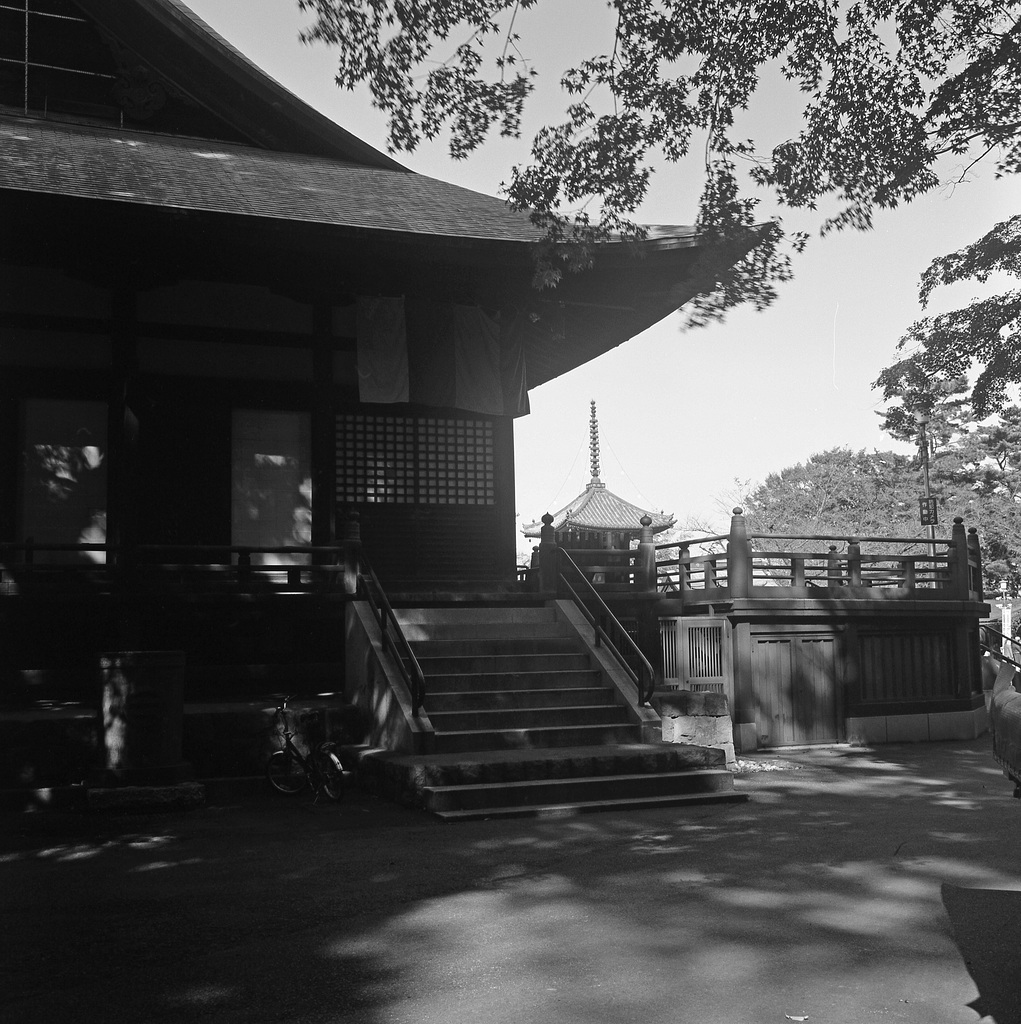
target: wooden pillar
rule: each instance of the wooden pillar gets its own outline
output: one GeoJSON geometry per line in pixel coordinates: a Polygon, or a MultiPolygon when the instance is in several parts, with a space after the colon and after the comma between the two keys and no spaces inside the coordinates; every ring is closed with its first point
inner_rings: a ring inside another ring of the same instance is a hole
{"type": "Polygon", "coordinates": [[[111,338],[112,362],[108,403],[108,438],[109,456],[106,541],[115,550],[108,553],[108,563],[118,582],[111,641],[119,650],[138,650],[147,643],[144,633],[147,618],[135,593],[136,549],[139,539],[139,420],[132,405],[138,372],[137,331],[137,293],[132,287],[121,287],[112,295],[111,338]]]}
{"type": "Polygon", "coordinates": [[[361,565],[361,548],[360,525],[359,517],[357,512],[351,512],[344,523],[344,534],[342,542],[344,561],[344,594],[354,597],[358,591],[359,576],[361,565]]]}
{"type": "Polygon", "coordinates": [[[108,428],[109,464],[107,510],[107,541],[120,549],[114,560],[122,570],[133,562],[132,550],[138,540],[138,483],[137,478],[139,422],[131,404],[131,394],[138,370],[136,323],[136,294],[133,289],[121,288],[112,297],[111,335],[112,365],[108,403],[108,428]]]}
{"type": "Polygon", "coordinates": [[[903,556],[903,584],[906,589],[913,591],[916,585],[916,566],[914,556],[903,556]]]}
{"type": "Polygon", "coordinates": [[[336,428],[334,402],[332,307],[324,303],[313,306],[313,397],[311,414],[312,532],[312,546],[327,546],[336,543],[336,428]]]}
{"type": "Polygon", "coordinates": [[[690,549],[689,545],[685,543],[678,544],[678,589],[681,597],[682,607],[685,593],[690,589],[690,564],[688,560],[690,559],[690,549]]]}
{"type": "Polygon", "coordinates": [[[948,550],[950,579],[948,585],[955,597],[966,602],[969,598],[969,554],[967,534],[964,527],[962,517],[954,517],[951,535],[951,544],[948,550]]]}
{"type": "Polygon", "coordinates": [[[559,568],[558,561],[558,553],[553,526],[553,517],[547,513],[542,516],[542,525],[540,533],[540,543],[538,549],[539,573],[539,588],[541,592],[557,594],[558,588],[559,568]]]}
{"type": "Polygon", "coordinates": [[[975,600],[983,601],[983,586],[982,557],[978,535],[976,527],[970,527],[968,531],[967,541],[969,556],[969,590],[975,592],[975,600]]]}
{"type": "Polygon", "coordinates": [[[514,420],[509,416],[495,416],[491,418],[495,451],[504,457],[496,457],[494,469],[495,473],[494,485],[496,498],[495,515],[496,519],[495,534],[492,539],[495,548],[497,572],[508,579],[514,579],[516,575],[517,561],[516,535],[517,531],[514,468],[514,420]]]}
{"type": "Polygon", "coordinates": [[[842,585],[842,576],[839,558],[836,545],[830,545],[827,556],[827,586],[833,587],[842,585]]]}
{"type": "Polygon", "coordinates": [[[737,622],[732,624],[731,636],[733,647],[733,705],[732,709],[735,745],[738,751],[754,751],[758,746],[757,702],[752,669],[752,644],[750,624],[746,622],[737,622]]]}
{"type": "Polygon", "coordinates": [[[742,508],[736,506],[733,511],[729,537],[727,547],[727,566],[728,584],[731,598],[743,598],[749,596],[752,584],[752,567],[751,548],[747,532],[747,526],[742,508]]]}
{"type": "Polygon", "coordinates": [[[956,620],[953,630],[953,645],[955,665],[954,677],[955,685],[955,696],[960,698],[982,691],[981,672],[981,654],[977,626],[972,626],[961,616],[956,620]]]}
{"type": "Polygon", "coordinates": [[[862,583],[861,568],[861,550],[860,543],[855,539],[851,539],[848,544],[847,560],[848,582],[851,587],[860,587],[862,583]]]}
{"type": "MultiPolygon", "coordinates": [[[[639,600],[637,604],[637,643],[640,649],[653,668],[655,688],[663,685],[662,665],[663,659],[658,616],[654,604],[650,601],[639,600]]],[[[640,520],[641,530],[636,557],[635,581],[637,590],[642,593],[655,594],[657,587],[656,558],[651,516],[643,515],[640,520]]]]}
{"type": "Polygon", "coordinates": [[[14,390],[14,385],[6,379],[9,375],[4,375],[5,379],[0,379],[0,477],[9,483],[0,492],[0,538],[12,541],[17,540],[18,523],[17,488],[15,482],[19,477],[20,454],[19,448],[20,432],[19,414],[20,404],[14,390]]]}
{"type": "Polygon", "coordinates": [[[657,584],[655,548],[651,525],[653,520],[647,515],[643,515],[640,521],[642,527],[638,547],[636,561],[636,582],[639,590],[643,592],[655,593],[657,584]]]}

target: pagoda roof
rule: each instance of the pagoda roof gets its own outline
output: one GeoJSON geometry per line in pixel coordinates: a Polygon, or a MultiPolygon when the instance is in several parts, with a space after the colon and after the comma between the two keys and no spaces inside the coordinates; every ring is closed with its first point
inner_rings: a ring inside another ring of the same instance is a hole
{"type": "MultiPolygon", "coordinates": [[[[587,530],[602,532],[625,532],[638,533],[642,529],[641,518],[647,515],[651,520],[651,527],[654,534],[670,528],[675,524],[675,516],[650,511],[637,506],[607,489],[605,484],[596,479],[589,482],[582,493],[553,515],[553,527],[556,532],[572,529],[587,530]]],[[[538,521],[522,527],[525,537],[539,537],[542,523],[538,521]]]]}

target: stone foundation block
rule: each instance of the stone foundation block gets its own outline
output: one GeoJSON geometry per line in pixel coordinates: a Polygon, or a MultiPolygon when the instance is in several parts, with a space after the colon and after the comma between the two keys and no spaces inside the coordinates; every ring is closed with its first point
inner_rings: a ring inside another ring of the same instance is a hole
{"type": "Polygon", "coordinates": [[[654,703],[660,710],[662,725],[662,740],[667,743],[686,744],[720,749],[724,752],[727,768],[736,769],[736,759],[732,724],[726,695],[720,693],[671,690],[655,693],[654,703]]]}

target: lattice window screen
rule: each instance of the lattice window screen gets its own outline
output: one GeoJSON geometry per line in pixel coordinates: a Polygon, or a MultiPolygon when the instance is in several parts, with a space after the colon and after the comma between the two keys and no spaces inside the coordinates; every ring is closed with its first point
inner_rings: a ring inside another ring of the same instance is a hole
{"type": "Polygon", "coordinates": [[[676,620],[672,619],[664,619],[659,622],[661,657],[661,668],[664,679],[677,679],[679,675],[676,620]]]}
{"type": "Polygon", "coordinates": [[[381,416],[350,414],[338,416],[336,422],[336,459],[337,501],[348,503],[491,505],[495,503],[493,427],[491,421],[458,418],[381,416]]]}
{"type": "Polygon", "coordinates": [[[688,676],[693,679],[718,677],[723,674],[722,659],[723,624],[713,624],[706,626],[689,627],[688,650],[688,676]]]}

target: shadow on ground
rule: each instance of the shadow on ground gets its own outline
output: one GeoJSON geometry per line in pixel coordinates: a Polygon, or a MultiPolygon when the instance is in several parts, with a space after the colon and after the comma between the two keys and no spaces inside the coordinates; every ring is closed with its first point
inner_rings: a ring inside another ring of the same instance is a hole
{"type": "Polygon", "coordinates": [[[769,1020],[968,1022],[984,1011],[999,1024],[1015,1024],[1007,979],[1016,979],[1020,900],[1016,837],[1018,803],[981,742],[881,751],[816,751],[788,758],[798,768],[741,776],[751,801],[741,805],[450,826],[361,797],[338,808],[271,800],[165,818],[19,823],[2,854],[4,1003],[18,1022],[302,1021],[392,1024],[399,1022],[642,1022],[713,1021],[756,1024],[769,1020]],[[981,921],[986,914],[1005,939],[992,942],[981,921]]]}

